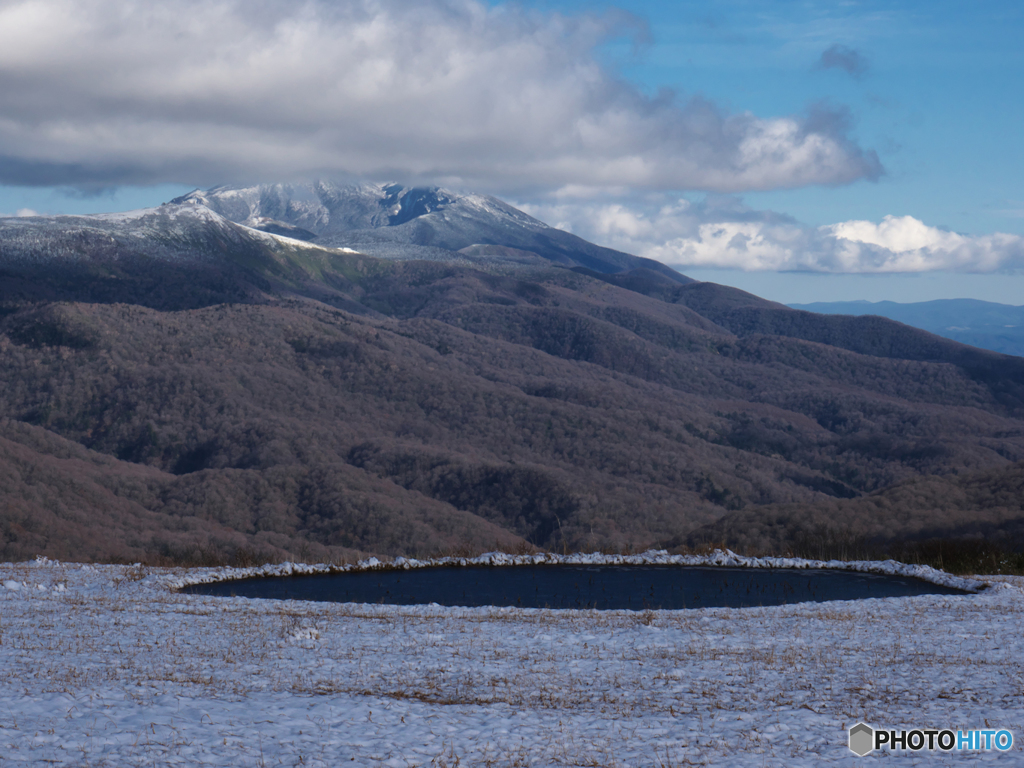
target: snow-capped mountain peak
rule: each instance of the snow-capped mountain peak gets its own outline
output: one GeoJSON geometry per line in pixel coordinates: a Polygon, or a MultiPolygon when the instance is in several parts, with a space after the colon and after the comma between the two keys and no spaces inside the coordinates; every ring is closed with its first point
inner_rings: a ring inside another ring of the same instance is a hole
{"type": "Polygon", "coordinates": [[[245,187],[217,187],[176,198],[172,203],[207,207],[236,223],[279,234],[315,240],[318,245],[350,248],[383,258],[527,263],[537,266],[556,264],[569,267],[584,267],[600,273],[615,273],[642,267],[683,283],[687,279],[660,263],[605,248],[549,226],[495,197],[472,193],[462,193],[439,187],[406,187],[396,183],[339,184],[322,180],[303,184],[268,184],[245,187]],[[297,228],[310,236],[289,234],[289,228],[297,228]]]}

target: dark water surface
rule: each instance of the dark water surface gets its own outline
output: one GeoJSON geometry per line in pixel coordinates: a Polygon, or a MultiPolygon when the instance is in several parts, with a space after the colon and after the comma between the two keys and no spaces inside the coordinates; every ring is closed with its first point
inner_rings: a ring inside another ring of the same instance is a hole
{"type": "Polygon", "coordinates": [[[909,577],[835,570],[730,568],[664,565],[558,565],[510,566],[439,566],[405,570],[378,570],[318,575],[254,578],[189,586],[181,591],[197,594],[259,598],[407,605],[436,603],[445,606],[509,606],[530,608],[615,609],[669,609],[768,606],[792,603],[911,596],[926,594],[966,594],[962,591],[909,577]]]}

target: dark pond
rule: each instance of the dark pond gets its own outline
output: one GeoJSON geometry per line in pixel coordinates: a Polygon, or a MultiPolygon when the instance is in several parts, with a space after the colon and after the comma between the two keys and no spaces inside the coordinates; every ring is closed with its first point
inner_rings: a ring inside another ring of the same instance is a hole
{"type": "Polygon", "coordinates": [[[661,565],[629,566],[538,565],[495,567],[497,566],[443,566],[404,570],[378,570],[331,574],[247,579],[190,586],[182,591],[198,594],[260,598],[409,605],[435,603],[446,606],[510,606],[527,608],[618,609],[670,609],[766,606],[794,603],[909,596],[928,594],[966,594],[961,591],[914,578],[835,570],[755,569],[661,565]]]}

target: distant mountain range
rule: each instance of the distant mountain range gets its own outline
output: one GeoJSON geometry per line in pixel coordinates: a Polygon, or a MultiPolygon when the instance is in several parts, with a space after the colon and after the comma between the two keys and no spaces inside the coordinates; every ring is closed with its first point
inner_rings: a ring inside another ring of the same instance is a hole
{"type": "Polygon", "coordinates": [[[790,307],[823,314],[862,315],[876,315],[898,321],[966,344],[1015,356],[1024,356],[1024,306],[1015,306],[970,299],[947,299],[915,303],[853,301],[849,302],[822,302],[807,304],[791,304],[790,307]]]}
{"type": "Polygon", "coordinates": [[[341,558],[363,553],[416,555],[501,547],[621,549],[717,543],[778,551],[838,534],[875,540],[979,535],[1014,545],[1024,540],[1019,463],[1024,461],[1024,360],[964,345],[885,318],[830,316],[795,310],[725,286],[693,281],[658,263],[601,247],[551,228],[494,198],[396,186],[313,184],[198,191],[157,208],[118,215],[0,218],[0,555],[201,563],[258,558],[341,558]]]}

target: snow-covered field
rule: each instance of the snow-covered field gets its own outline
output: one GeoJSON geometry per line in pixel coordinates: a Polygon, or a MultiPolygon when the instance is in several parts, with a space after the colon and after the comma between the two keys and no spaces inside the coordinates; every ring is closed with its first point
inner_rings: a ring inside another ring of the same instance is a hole
{"type": "Polygon", "coordinates": [[[185,580],[204,580],[214,573],[41,562],[0,565],[0,764],[111,766],[189,765],[548,766],[806,766],[895,759],[905,764],[1024,764],[1024,579],[1002,578],[981,594],[806,604],[785,607],[652,612],[395,607],[189,596],[171,590],[185,580]],[[846,728],[859,720],[885,728],[1007,728],[1016,740],[1011,751],[875,753],[860,759],[847,750],[846,728]]]}

